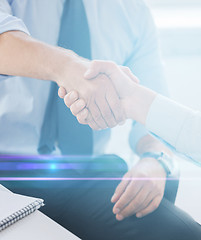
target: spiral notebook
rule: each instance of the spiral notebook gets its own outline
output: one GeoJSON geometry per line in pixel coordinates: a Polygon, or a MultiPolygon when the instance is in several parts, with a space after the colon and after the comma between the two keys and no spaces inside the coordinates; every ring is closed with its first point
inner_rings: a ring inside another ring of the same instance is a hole
{"type": "Polygon", "coordinates": [[[9,191],[0,185],[0,232],[11,225],[30,214],[37,210],[44,205],[43,200],[41,199],[30,197],[25,196],[17,194],[15,194],[9,191]]]}

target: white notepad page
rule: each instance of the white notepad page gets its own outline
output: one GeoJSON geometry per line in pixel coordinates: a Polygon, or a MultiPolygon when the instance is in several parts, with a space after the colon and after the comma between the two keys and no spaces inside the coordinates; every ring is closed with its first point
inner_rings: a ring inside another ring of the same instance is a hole
{"type": "Polygon", "coordinates": [[[18,211],[33,203],[39,199],[35,198],[34,198],[16,194],[4,191],[0,189],[0,222],[4,219],[18,211]]]}
{"type": "MultiPolygon", "coordinates": [[[[39,209],[43,204],[43,200],[41,199],[30,197],[12,193],[7,190],[1,185],[0,186],[0,226],[4,220],[10,220],[6,222],[10,222],[7,226],[12,224],[17,221],[29,214],[35,210],[39,209]],[[18,212],[18,216],[15,220],[16,216],[16,215],[18,212]],[[11,219],[15,219],[14,221],[11,219]]],[[[5,229],[3,228],[4,229],[0,229],[1,230],[5,229]]]]}

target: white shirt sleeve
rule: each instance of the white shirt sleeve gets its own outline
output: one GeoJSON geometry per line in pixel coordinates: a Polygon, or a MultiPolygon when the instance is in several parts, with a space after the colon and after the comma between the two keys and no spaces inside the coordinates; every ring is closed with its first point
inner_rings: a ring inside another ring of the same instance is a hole
{"type": "Polygon", "coordinates": [[[176,151],[185,155],[200,163],[201,163],[201,112],[193,110],[182,105],[161,95],[158,95],[152,104],[148,114],[146,122],[146,126],[148,130],[162,139],[172,146],[176,151]]]}

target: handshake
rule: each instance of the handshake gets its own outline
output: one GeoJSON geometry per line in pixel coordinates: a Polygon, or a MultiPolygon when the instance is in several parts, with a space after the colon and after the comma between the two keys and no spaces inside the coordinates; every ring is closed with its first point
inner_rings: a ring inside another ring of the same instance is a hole
{"type": "Polygon", "coordinates": [[[115,127],[116,125],[124,123],[126,119],[133,119],[145,125],[147,114],[149,110],[150,106],[156,95],[154,92],[140,85],[136,76],[134,76],[130,69],[127,67],[117,65],[113,62],[96,60],[91,62],[81,59],[80,62],[76,62],[70,73],[72,75],[71,86],[65,87],[65,84],[59,83],[60,87],[58,93],[59,97],[64,99],[66,105],[77,119],[80,124],[88,124],[93,130],[98,130],[115,127]]]}

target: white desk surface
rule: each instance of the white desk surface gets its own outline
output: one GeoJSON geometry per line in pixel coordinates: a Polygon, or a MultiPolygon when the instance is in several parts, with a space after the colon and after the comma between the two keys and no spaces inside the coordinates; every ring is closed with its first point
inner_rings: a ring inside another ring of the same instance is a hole
{"type": "Polygon", "coordinates": [[[1,232],[0,233],[0,239],[3,240],[58,240],[79,240],[79,238],[74,235],[70,232],[55,222],[39,211],[37,211],[15,223],[7,228],[1,232]]]}

